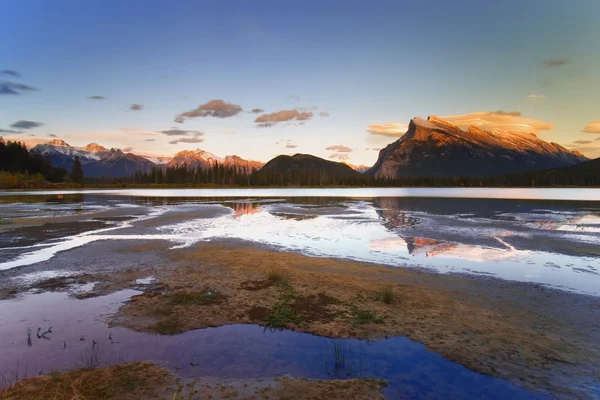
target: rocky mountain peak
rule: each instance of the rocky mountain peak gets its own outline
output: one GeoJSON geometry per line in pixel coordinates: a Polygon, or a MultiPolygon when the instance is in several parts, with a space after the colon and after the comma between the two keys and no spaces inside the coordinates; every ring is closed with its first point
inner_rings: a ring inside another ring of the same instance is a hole
{"type": "Polygon", "coordinates": [[[87,151],[94,152],[101,151],[105,151],[108,150],[104,147],[96,143],[91,143],[84,147],[84,149],[87,151]]]}
{"type": "Polygon", "coordinates": [[[71,146],[61,139],[52,139],[54,140],[50,140],[47,144],[58,147],[71,147],[71,146]]]}

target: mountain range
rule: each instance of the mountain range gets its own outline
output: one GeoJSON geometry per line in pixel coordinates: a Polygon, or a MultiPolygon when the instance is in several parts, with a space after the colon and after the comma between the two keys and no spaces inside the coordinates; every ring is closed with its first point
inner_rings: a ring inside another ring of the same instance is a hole
{"type": "Polygon", "coordinates": [[[139,171],[146,173],[157,167],[179,167],[185,165],[194,168],[207,168],[216,163],[243,168],[248,170],[259,169],[263,166],[262,162],[243,159],[235,155],[227,156],[223,158],[202,150],[187,150],[181,151],[171,157],[159,156],[151,156],[122,151],[114,148],[108,149],[96,143],[91,143],[84,147],[74,147],[59,139],[55,139],[43,144],[36,145],[31,151],[37,152],[50,159],[53,165],[64,168],[69,172],[72,168],[76,157],[79,157],[86,177],[95,178],[104,177],[119,178],[128,177],[139,171]]]}
{"type": "Polygon", "coordinates": [[[438,117],[430,116],[426,120],[418,117],[412,119],[405,134],[381,150],[376,162],[371,168],[330,161],[309,154],[279,155],[265,164],[259,161],[247,160],[235,155],[220,157],[203,150],[183,150],[171,157],[136,154],[112,148],[108,149],[96,143],[91,143],[84,147],[73,147],[59,139],[35,146],[32,150],[49,158],[53,165],[71,170],[76,156],[80,158],[86,178],[108,177],[117,178],[128,177],[139,171],[146,173],[157,167],[165,168],[186,166],[194,168],[208,168],[216,163],[243,168],[247,171],[260,170],[263,174],[323,173],[330,177],[352,178],[362,173],[376,178],[399,179],[406,178],[435,177],[439,178],[502,175],[572,166],[589,160],[580,153],[569,150],[555,143],[549,143],[537,137],[534,133],[493,129],[486,130],[471,126],[464,130],[457,126],[438,117]]]}

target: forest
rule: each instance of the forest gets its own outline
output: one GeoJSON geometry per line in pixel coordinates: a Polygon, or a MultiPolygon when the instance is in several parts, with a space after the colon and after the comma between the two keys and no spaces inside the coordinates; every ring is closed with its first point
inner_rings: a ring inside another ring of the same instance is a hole
{"type": "Polygon", "coordinates": [[[68,175],[67,171],[61,168],[54,167],[49,160],[37,153],[30,152],[25,145],[19,142],[10,141],[6,142],[0,136],[0,188],[8,189],[13,188],[36,188],[47,187],[49,183],[55,183],[66,182],[68,175]]]}

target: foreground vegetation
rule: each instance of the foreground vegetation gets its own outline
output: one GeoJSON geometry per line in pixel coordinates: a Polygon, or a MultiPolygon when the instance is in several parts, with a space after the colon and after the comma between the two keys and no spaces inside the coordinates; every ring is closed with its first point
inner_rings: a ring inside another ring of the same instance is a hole
{"type": "Polygon", "coordinates": [[[176,378],[163,368],[149,362],[130,363],[91,369],[81,368],[66,372],[58,371],[49,374],[24,379],[3,390],[0,389],[0,398],[7,400],[100,400],[160,399],[171,400],[230,399],[287,399],[291,400],[326,399],[338,400],[355,399],[385,399],[381,391],[386,385],[386,381],[375,379],[313,380],[285,377],[273,380],[252,379],[240,381],[220,381],[213,379],[196,378],[186,381],[176,378]]]}

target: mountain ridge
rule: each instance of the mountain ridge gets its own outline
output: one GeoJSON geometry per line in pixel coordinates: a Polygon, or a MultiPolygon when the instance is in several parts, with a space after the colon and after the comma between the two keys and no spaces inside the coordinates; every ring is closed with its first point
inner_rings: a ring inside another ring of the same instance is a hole
{"type": "Polygon", "coordinates": [[[465,130],[437,116],[431,116],[426,119],[418,117],[411,119],[406,133],[397,140],[381,150],[375,165],[365,173],[380,178],[423,177],[482,176],[521,172],[529,170],[559,167],[572,165],[588,160],[580,153],[571,151],[555,143],[550,143],[538,138],[534,133],[495,129],[485,130],[471,125],[465,130]]]}

